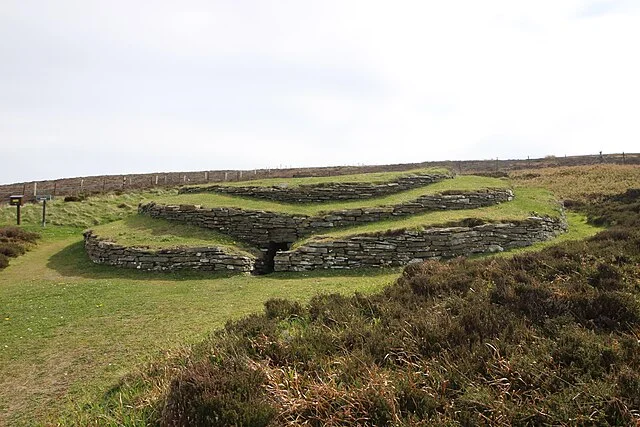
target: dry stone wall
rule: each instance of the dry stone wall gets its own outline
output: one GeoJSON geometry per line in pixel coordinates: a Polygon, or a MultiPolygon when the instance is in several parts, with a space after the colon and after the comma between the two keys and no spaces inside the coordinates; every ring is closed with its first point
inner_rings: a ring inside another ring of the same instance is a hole
{"type": "Polygon", "coordinates": [[[184,187],[179,190],[180,194],[213,192],[237,196],[264,199],[283,202],[320,203],[331,201],[352,200],[361,200],[380,197],[432,184],[453,177],[449,175],[437,174],[429,175],[425,174],[400,177],[396,181],[383,183],[341,183],[337,182],[308,185],[302,185],[298,187],[276,186],[228,186],[216,185],[200,187],[184,187]]]}
{"type": "Polygon", "coordinates": [[[496,252],[528,245],[553,238],[568,229],[564,216],[560,218],[548,218],[532,217],[520,222],[486,224],[473,227],[459,227],[433,228],[420,231],[405,231],[395,235],[358,236],[328,241],[312,241],[291,251],[285,251],[277,253],[274,260],[274,271],[306,271],[320,269],[348,269],[370,267],[400,266],[429,259],[449,258],[491,252],[496,252]]]}
{"type": "Polygon", "coordinates": [[[253,270],[256,260],[254,256],[231,253],[223,248],[213,247],[176,248],[155,250],[133,247],[127,247],[108,241],[102,240],[90,230],[84,233],[85,243],[85,248],[90,258],[94,263],[150,271],[169,271],[188,270],[249,272],[253,270]]]}
{"type": "Polygon", "coordinates": [[[365,208],[333,211],[323,215],[313,217],[266,211],[237,209],[233,208],[208,208],[195,205],[163,205],[152,203],[139,205],[139,213],[153,217],[177,221],[205,228],[213,229],[262,248],[267,247],[270,242],[292,243],[308,235],[325,232],[335,228],[391,219],[403,216],[438,210],[472,209],[512,200],[513,196],[512,190],[498,189],[455,194],[440,194],[423,196],[415,200],[394,206],[365,208]]]}

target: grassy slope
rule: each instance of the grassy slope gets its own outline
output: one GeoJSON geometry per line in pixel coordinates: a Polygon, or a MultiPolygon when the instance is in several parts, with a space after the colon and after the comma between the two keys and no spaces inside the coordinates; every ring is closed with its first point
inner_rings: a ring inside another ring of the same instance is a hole
{"type": "Polygon", "coordinates": [[[454,179],[449,179],[427,186],[402,192],[384,197],[344,202],[335,202],[315,204],[292,204],[273,202],[264,200],[244,198],[212,193],[186,194],[160,197],[153,200],[161,204],[187,204],[200,205],[208,207],[230,207],[271,211],[311,216],[342,209],[353,209],[380,206],[389,206],[412,201],[423,195],[436,194],[445,191],[470,191],[487,188],[509,188],[509,182],[500,179],[474,176],[459,176],[454,179]]]}
{"type": "MultiPolygon", "coordinates": [[[[176,190],[157,190],[153,191],[129,193],[120,195],[112,194],[93,196],[82,202],[65,202],[61,198],[47,203],[47,224],[87,228],[125,218],[136,213],[138,203],[142,201],[148,201],[154,198],[161,197],[166,194],[175,194],[176,190]]],[[[36,226],[41,224],[42,212],[42,204],[26,204],[22,209],[22,225],[36,226]]],[[[0,205],[0,225],[10,225],[16,223],[16,208],[5,205],[0,205]]]]}
{"type": "MultiPolygon", "coordinates": [[[[186,343],[198,341],[213,328],[219,327],[227,320],[260,310],[265,299],[285,295],[294,300],[305,301],[320,292],[375,292],[396,279],[399,270],[356,271],[348,274],[341,272],[319,272],[311,274],[276,274],[262,277],[185,274],[151,274],[93,265],[86,256],[81,245],[80,228],[130,215],[136,203],[147,195],[106,196],[96,203],[60,204],[58,222],[78,227],[49,227],[45,229],[43,242],[33,251],[13,261],[10,267],[0,273],[0,317],[2,321],[0,329],[0,424],[33,424],[38,420],[54,420],[61,412],[72,411],[65,420],[70,423],[105,423],[114,415],[108,409],[91,404],[105,398],[109,406],[117,405],[118,396],[101,396],[105,389],[123,375],[134,370],[148,360],[160,360],[165,356],[158,351],[177,352],[186,343]],[[131,203],[131,209],[116,207],[122,203],[131,203]]],[[[561,239],[580,238],[594,233],[596,229],[579,223],[583,219],[570,216],[571,231],[561,239]]],[[[13,222],[13,209],[0,209],[0,224],[13,222]]],[[[124,412],[117,423],[135,424],[124,412]]],[[[136,407],[145,402],[134,401],[136,407]]]]}
{"type": "Polygon", "coordinates": [[[593,165],[592,166],[570,167],[561,167],[515,171],[510,173],[510,178],[514,179],[517,184],[529,186],[543,187],[553,191],[556,196],[564,200],[587,200],[604,195],[609,195],[623,193],[629,188],[640,188],[640,165],[593,165]]]}
{"type": "Polygon", "coordinates": [[[513,201],[483,208],[467,210],[443,211],[432,212],[406,217],[402,217],[396,220],[382,221],[337,230],[297,242],[295,246],[299,246],[312,239],[329,239],[342,238],[362,234],[382,233],[394,229],[419,229],[449,222],[460,221],[467,218],[477,218],[487,221],[498,221],[521,220],[533,214],[557,217],[560,212],[557,203],[549,190],[519,187],[514,191],[515,197],[513,201]]]}
{"type": "Polygon", "coordinates": [[[246,318],[225,328],[190,354],[186,369],[173,375],[172,387],[156,408],[166,404],[164,413],[151,413],[148,418],[183,424],[189,416],[189,425],[210,425],[205,417],[218,418],[220,425],[391,425],[638,425],[640,403],[640,346],[637,333],[640,322],[640,297],[637,284],[640,279],[640,240],[638,216],[626,215],[638,208],[639,200],[624,207],[623,222],[611,217],[619,226],[587,242],[579,242],[510,259],[457,260],[446,263],[431,261],[406,267],[401,279],[382,293],[371,297],[322,296],[303,307],[280,300],[267,303],[265,316],[246,318]]]}
{"type": "Polygon", "coordinates": [[[101,238],[126,246],[148,247],[152,249],[160,249],[180,247],[195,247],[218,246],[237,252],[256,252],[253,248],[243,245],[230,237],[211,230],[185,224],[139,215],[135,215],[122,220],[98,226],[92,228],[95,234],[101,238]]]}
{"type": "MultiPolygon", "coordinates": [[[[257,180],[233,182],[221,183],[221,185],[230,186],[272,186],[285,185],[288,187],[297,187],[303,185],[312,185],[326,183],[381,183],[394,181],[401,177],[416,174],[442,174],[449,175],[450,171],[445,168],[422,168],[405,171],[372,173],[317,177],[289,178],[276,178],[257,180]]],[[[200,185],[195,185],[194,187],[200,187],[200,185]]]]}
{"type": "Polygon", "coordinates": [[[54,417],[66,406],[98,398],[103,391],[120,377],[151,357],[159,357],[160,349],[169,350],[200,339],[213,328],[221,327],[227,320],[261,310],[265,299],[284,295],[303,302],[319,292],[373,292],[392,282],[398,276],[399,270],[355,272],[351,274],[325,274],[303,275],[279,274],[258,277],[241,275],[231,276],[203,274],[149,274],[94,265],[88,259],[82,246],[79,228],[52,228],[46,229],[44,239],[35,250],[13,261],[7,269],[0,272],[0,417],[0,425],[32,424],[36,421],[54,417]]]}

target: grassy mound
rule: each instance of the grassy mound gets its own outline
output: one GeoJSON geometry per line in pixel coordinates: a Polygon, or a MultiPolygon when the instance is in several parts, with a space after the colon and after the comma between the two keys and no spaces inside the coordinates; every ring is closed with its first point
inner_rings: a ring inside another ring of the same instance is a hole
{"type": "Polygon", "coordinates": [[[508,425],[631,425],[637,423],[640,406],[640,345],[637,334],[640,324],[640,269],[640,239],[636,214],[638,193],[589,208],[593,212],[608,212],[607,222],[617,226],[583,242],[573,242],[534,253],[475,261],[428,262],[408,267],[398,282],[374,296],[319,295],[305,305],[281,299],[267,301],[264,315],[254,315],[233,323],[194,350],[181,372],[175,376],[167,396],[155,405],[155,418],[166,425],[283,425],[293,423],[315,425],[474,425],[483,424],[508,425]]]}
{"type": "MultiPolygon", "coordinates": [[[[451,175],[451,172],[445,168],[421,168],[406,171],[386,172],[368,173],[344,175],[316,177],[284,178],[275,178],[221,183],[221,185],[242,187],[245,186],[263,186],[261,187],[286,185],[288,188],[306,185],[314,185],[330,183],[383,183],[396,181],[400,178],[412,175],[451,175]]],[[[200,185],[189,186],[192,187],[200,187],[200,185]]]]}
{"type": "Polygon", "coordinates": [[[185,224],[138,215],[118,221],[91,228],[100,239],[110,241],[128,247],[144,247],[152,249],[163,249],[183,247],[201,247],[212,246],[223,247],[235,253],[244,252],[259,253],[255,249],[237,242],[230,237],[211,230],[185,224]]]}
{"type": "Polygon", "coordinates": [[[474,176],[459,176],[453,179],[449,179],[426,186],[398,193],[384,197],[362,200],[309,204],[295,204],[281,203],[264,200],[237,197],[221,194],[209,193],[184,194],[155,198],[155,203],[173,205],[184,204],[199,205],[212,208],[219,207],[228,207],[270,211],[301,215],[315,216],[337,210],[385,206],[391,206],[415,200],[421,196],[437,194],[445,192],[458,192],[473,191],[491,188],[509,188],[509,182],[499,179],[474,176]]]}

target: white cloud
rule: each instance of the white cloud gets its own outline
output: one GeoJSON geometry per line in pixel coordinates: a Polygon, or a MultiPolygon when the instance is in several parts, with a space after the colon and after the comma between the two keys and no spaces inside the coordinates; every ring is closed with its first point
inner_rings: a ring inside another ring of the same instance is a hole
{"type": "Polygon", "coordinates": [[[0,183],[54,176],[170,170],[404,162],[462,158],[502,158],[637,150],[640,131],[636,123],[640,110],[640,64],[635,44],[640,37],[640,12],[634,1],[515,1],[511,0],[430,2],[418,1],[201,1],[73,2],[69,0],[29,2],[8,0],[0,6],[0,134],[4,164],[24,165],[0,169],[0,183]],[[68,161],[70,151],[80,161],[68,161]]]}

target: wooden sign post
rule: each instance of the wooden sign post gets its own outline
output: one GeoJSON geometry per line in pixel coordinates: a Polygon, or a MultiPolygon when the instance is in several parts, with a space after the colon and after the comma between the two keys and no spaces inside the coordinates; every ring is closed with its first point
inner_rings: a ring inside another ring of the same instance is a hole
{"type": "Polygon", "coordinates": [[[43,202],[42,221],[42,227],[46,227],[46,205],[48,200],[52,200],[54,198],[50,195],[40,195],[35,197],[37,201],[41,201],[43,202]]]}
{"type": "Polygon", "coordinates": [[[16,206],[17,208],[17,225],[21,225],[21,207],[23,204],[24,196],[22,195],[13,195],[11,196],[10,197],[10,203],[8,203],[12,206],[16,206]]]}

